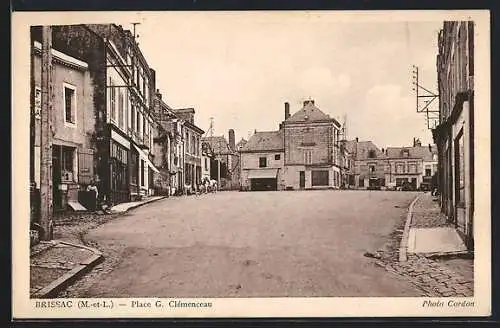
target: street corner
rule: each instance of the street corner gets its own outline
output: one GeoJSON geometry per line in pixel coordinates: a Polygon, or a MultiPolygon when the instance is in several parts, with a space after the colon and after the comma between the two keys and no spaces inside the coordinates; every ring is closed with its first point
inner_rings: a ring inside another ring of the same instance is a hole
{"type": "Polygon", "coordinates": [[[99,250],[86,246],[58,240],[54,240],[49,243],[44,243],[35,251],[30,255],[30,298],[44,298],[56,296],[58,293],[84,274],[103,259],[103,255],[99,250]]]}

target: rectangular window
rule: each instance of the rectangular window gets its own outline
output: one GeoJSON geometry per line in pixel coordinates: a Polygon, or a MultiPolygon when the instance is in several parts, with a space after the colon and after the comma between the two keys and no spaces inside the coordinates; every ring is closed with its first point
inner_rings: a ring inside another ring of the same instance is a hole
{"type": "Polygon", "coordinates": [[[109,87],[110,97],[110,113],[111,121],[116,121],[116,91],[113,83],[110,77],[109,87]]]}
{"type": "Polygon", "coordinates": [[[66,123],[75,124],[76,122],[76,100],[75,98],[76,88],[73,87],[66,84],[65,83],[64,90],[64,104],[65,108],[64,115],[64,119],[66,123]]]}
{"type": "Polygon", "coordinates": [[[138,110],[136,110],[136,132],[140,132],[140,126],[141,128],[140,121],[140,111],[138,110]]]}
{"type": "Polygon", "coordinates": [[[312,171],[312,186],[328,186],[329,182],[329,172],[327,171],[312,171]]]}
{"type": "Polygon", "coordinates": [[[138,175],[137,177],[138,171],[138,154],[132,151],[130,153],[130,183],[136,185],[137,185],[137,183],[138,175]]]}
{"type": "Polygon", "coordinates": [[[123,128],[124,124],[124,112],[123,114],[124,106],[124,97],[123,93],[119,91],[118,94],[119,94],[118,99],[118,123],[119,127],[123,128]]]}
{"type": "Polygon", "coordinates": [[[131,102],[130,105],[130,129],[131,131],[135,131],[135,104],[131,102]]]}
{"type": "Polygon", "coordinates": [[[410,164],[409,165],[409,173],[417,173],[417,171],[416,164],[412,163],[410,164]]]}
{"type": "Polygon", "coordinates": [[[208,162],[207,158],[204,159],[205,171],[208,171],[208,162]]]}
{"type": "Polygon", "coordinates": [[[304,160],[305,164],[311,164],[312,162],[312,151],[305,151],[304,154],[304,160]]]}
{"type": "Polygon", "coordinates": [[[144,186],[145,184],[145,164],[144,160],[141,160],[141,186],[144,186]]]}
{"type": "Polygon", "coordinates": [[[280,160],[280,154],[276,154],[275,156],[275,160],[280,160]]]}
{"type": "Polygon", "coordinates": [[[265,157],[259,157],[259,166],[260,168],[267,167],[267,158],[265,157]]]}
{"type": "Polygon", "coordinates": [[[375,165],[369,165],[369,172],[371,173],[375,173],[376,168],[375,165]]]}

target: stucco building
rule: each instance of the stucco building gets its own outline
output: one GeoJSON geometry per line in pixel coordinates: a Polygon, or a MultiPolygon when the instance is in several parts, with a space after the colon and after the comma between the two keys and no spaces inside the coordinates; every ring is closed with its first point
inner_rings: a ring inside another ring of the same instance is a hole
{"type": "MultiPolygon", "coordinates": [[[[88,131],[91,147],[94,151],[93,158],[93,174],[98,186],[100,198],[107,203],[114,204],[153,194],[153,172],[158,171],[152,162],[153,124],[152,110],[153,104],[153,92],[155,84],[155,72],[148,65],[131,32],[113,24],[91,24],[89,25],[61,25],[52,27],[52,44],[53,48],[81,61],[87,63],[92,89],[88,94],[92,96],[92,106],[85,111],[85,117],[93,117],[95,121],[92,131],[88,131]]],[[[33,30],[34,39],[39,41],[41,37],[41,27],[33,30]]]]}
{"type": "MultiPolygon", "coordinates": [[[[78,200],[78,192],[86,187],[94,177],[94,163],[93,159],[94,151],[91,136],[94,130],[95,120],[93,114],[93,88],[88,63],[52,48],[52,99],[53,103],[51,125],[53,134],[52,145],[52,161],[53,207],[54,211],[66,210],[67,206],[72,207],[78,200]]],[[[35,113],[33,129],[34,135],[33,165],[35,188],[40,189],[40,171],[41,123],[40,119],[41,101],[41,42],[33,41],[33,61],[32,89],[35,113]]]]}
{"type": "Polygon", "coordinates": [[[257,132],[251,137],[239,151],[241,160],[241,190],[247,191],[268,190],[282,190],[286,187],[283,173],[284,167],[284,155],[283,130],[278,131],[257,132]]]}

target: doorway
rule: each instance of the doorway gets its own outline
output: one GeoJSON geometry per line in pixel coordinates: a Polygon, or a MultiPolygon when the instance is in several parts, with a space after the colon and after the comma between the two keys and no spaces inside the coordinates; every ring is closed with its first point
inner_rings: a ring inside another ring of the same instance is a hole
{"type": "Polygon", "coordinates": [[[305,171],[300,171],[299,174],[299,185],[300,189],[304,189],[305,187],[305,171]]]}

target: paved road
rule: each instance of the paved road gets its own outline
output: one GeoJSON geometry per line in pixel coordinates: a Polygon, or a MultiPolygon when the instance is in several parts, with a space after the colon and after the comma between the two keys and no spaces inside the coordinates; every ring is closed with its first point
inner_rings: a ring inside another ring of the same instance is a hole
{"type": "Polygon", "coordinates": [[[384,246],[390,233],[405,219],[407,208],[416,194],[407,192],[361,191],[297,191],[293,192],[220,192],[216,194],[165,199],[133,210],[123,217],[103,225],[87,234],[86,239],[98,243],[103,249],[121,247],[120,261],[112,271],[94,278],[80,295],[89,297],[185,297],[352,296],[417,296],[421,295],[413,285],[373,264],[373,260],[362,255],[367,251],[375,251],[384,246]]]}

